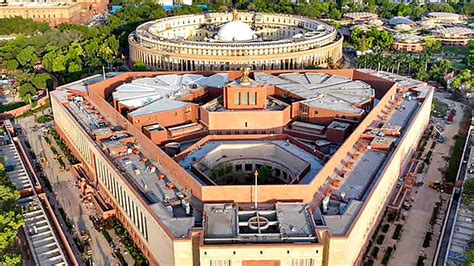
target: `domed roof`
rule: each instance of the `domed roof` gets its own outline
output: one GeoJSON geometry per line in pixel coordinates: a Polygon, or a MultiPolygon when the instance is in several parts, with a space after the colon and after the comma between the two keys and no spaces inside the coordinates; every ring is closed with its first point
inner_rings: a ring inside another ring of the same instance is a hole
{"type": "Polygon", "coordinates": [[[217,39],[220,41],[246,41],[255,39],[256,35],[249,25],[241,21],[231,21],[222,26],[219,30],[217,34],[217,39]]]}
{"type": "Polygon", "coordinates": [[[414,24],[414,22],[408,18],[404,17],[395,17],[389,20],[389,22],[390,25],[398,25],[403,24],[410,25],[414,24]]]}

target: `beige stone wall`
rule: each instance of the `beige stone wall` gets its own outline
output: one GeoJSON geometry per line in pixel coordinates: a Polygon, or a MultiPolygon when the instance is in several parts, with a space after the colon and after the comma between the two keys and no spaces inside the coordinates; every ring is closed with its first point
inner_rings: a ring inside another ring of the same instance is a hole
{"type": "Polygon", "coordinates": [[[61,6],[53,6],[55,5],[48,6],[44,5],[28,6],[30,5],[21,6],[11,5],[0,7],[0,18],[10,18],[18,16],[25,18],[33,19],[34,21],[43,22],[48,22],[51,26],[55,26],[62,23],[79,23],[83,22],[81,18],[81,11],[82,9],[80,5],[76,3],[72,3],[61,6]]]}
{"type": "Polygon", "coordinates": [[[331,237],[329,245],[329,258],[328,265],[352,265],[358,263],[358,258],[364,251],[364,247],[372,230],[374,229],[374,224],[385,208],[385,204],[388,199],[393,188],[400,176],[400,172],[409,160],[413,151],[416,149],[418,142],[425,130],[419,130],[428,126],[433,95],[433,89],[426,98],[401,139],[400,144],[395,150],[391,158],[387,163],[385,170],[380,174],[382,175],[367,199],[365,204],[359,213],[356,220],[352,225],[348,234],[343,237],[331,237]]]}
{"type": "Polygon", "coordinates": [[[199,249],[201,266],[221,265],[232,266],[238,266],[245,265],[245,261],[262,261],[261,265],[268,261],[272,261],[276,260],[280,266],[296,266],[294,265],[311,266],[322,265],[323,257],[323,246],[319,244],[298,244],[300,245],[289,244],[259,245],[255,244],[256,245],[202,245],[199,249]]]}
{"type": "MultiPolygon", "coordinates": [[[[104,196],[113,206],[117,212],[118,218],[122,221],[139,248],[142,249],[150,261],[152,265],[156,265],[158,262],[162,265],[175,265],[174,249],[173,238],[171,234],[161,222],[149,205],[135,191],[129,183],[125,181],[117,169],[105,156],[88,135],[60,102],[53,91],[51,95],[52,107],[56,125],[67,134],[63,135],[83,157],[84,165],[89,171],[94,173],[97,177],[99,190],[104,196]]],[[[191,239],[187,241],[191,244],[191,239]]],[[[181,245],[187,245],[182,242],[181,245]]]]}

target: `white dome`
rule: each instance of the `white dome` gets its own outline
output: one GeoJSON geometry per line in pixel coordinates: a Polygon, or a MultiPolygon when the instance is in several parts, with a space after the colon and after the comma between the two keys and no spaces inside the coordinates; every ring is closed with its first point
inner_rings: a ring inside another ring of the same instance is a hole
{"type": "Polygon", "coordinates": [[[225,25],[220,28],[217,34],[217,39],[220,41],[246,41],[255,39],[256,35],[249,25],[241,21],[232,21],[225,24],[225,25]]]}

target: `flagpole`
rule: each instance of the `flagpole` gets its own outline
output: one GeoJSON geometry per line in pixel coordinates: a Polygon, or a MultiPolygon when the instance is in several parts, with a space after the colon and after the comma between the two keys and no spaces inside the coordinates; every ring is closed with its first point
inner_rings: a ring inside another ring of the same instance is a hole
{"type": "Polygon", "coordinates": [[[254,199],[255,203],[254,201],[254,208],[257,209],[258,201],[258,187],[257,189],[258,183],[258,171],[256,170],[254,174],[255,180],[254,199]]]}

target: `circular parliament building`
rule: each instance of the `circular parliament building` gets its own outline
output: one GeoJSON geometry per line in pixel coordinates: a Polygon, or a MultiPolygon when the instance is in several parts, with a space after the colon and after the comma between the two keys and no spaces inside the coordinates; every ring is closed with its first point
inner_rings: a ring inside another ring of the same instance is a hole
{"type": "Polygon", "coordinates": [[[279,14],[255,13],[233,11],[232,13],[212,13],[197,15],[188,15],[164,18],[142,24],[129,37],[130,54],[132,62],[141,61],[153,69],[184,71],[233,70],[248,66],[254,69],[273,70],[299,69],[310,66],[325,66],[329,62],[335,62],[341,59],[343,38],[334,27],[317,20],[299,16],[279,14]]]}

